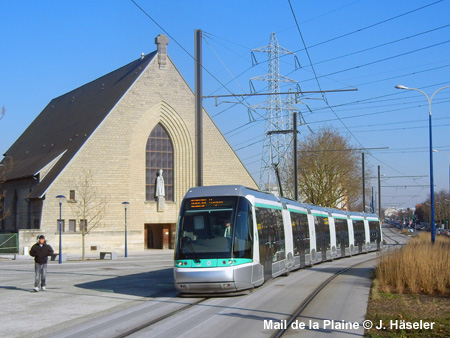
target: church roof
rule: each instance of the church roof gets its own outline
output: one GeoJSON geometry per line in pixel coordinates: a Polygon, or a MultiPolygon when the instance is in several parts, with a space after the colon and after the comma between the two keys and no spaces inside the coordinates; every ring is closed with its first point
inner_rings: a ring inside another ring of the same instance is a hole
{"type": "Polygon", "coordinates": [[[44,167],[47,172],[39,183],[27,197],[32,198],[41,198],[49,186],[69,162],[131,86],[155,56],[156,51],[136,60],[116,70],[78,88],[52,100],[17,140],[8,150],[5,155],[13,159],[13,169],[6,175],[6,180],[10,180],[36,176],[44,167]]]}

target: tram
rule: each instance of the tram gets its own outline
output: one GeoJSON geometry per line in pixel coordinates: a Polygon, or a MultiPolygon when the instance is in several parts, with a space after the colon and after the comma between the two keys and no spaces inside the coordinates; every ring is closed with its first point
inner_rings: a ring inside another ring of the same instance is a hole
{"type": "Polygon", "coordinates": [[[379,250],[382,246],[382,234],[380,221],[377,215],[364,213],[350,212],[307,204],[241,186],[226,185],[190,188],[182,202],[177,229],[177,237],[174,258],[174,276],[176,290],[182,294],[205,294],[226,293],[252,289],[261,285],[268,280],[303,267],[338,258],[379,250]]]}

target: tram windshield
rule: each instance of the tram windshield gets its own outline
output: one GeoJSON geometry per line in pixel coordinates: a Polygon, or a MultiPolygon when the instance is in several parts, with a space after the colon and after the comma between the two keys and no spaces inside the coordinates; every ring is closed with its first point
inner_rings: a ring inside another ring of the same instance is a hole
{"type": "Polygon", "coordinates": [[[194,259],[240,257],[251,258],[252,238],[252,220],[250,203],[244,197],[207,197],[205,198],[198,198],[188,199],[183,202],[178,229],[178,240],[176,254],[176,259],[194,259]]]}

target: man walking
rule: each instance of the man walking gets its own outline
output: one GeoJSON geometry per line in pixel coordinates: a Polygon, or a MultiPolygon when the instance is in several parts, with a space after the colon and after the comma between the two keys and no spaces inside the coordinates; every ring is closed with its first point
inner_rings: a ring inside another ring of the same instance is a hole
{"type": "Polygon", "coordinates": [[[33,291],[38,292],[39,290],[39,286],[41,286],[41,290],[44,291],[46,290],[46,279],[48,256],[53,255],[54,251],[50,245],[46,244],[46,241],[44,235],[40,235],[38,238],[38,243],[33,245],[30,251],[30,256],[35,257],[35,282],[33,291]]]}

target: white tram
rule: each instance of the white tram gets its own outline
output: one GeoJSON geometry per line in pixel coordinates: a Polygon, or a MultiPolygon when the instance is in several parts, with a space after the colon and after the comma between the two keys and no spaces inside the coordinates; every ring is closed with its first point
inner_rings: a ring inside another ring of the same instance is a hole
{"type": "Polygon", "coordinates": [[[261,285],[267,280],[300,268],[325,261],[381,249],[382,243],[381,225],[377,215],[345,211],[310,205],[240,186],[209,186],[189,189],[182,203],[177,230],[177,237],[174,262],[175,287],[181,293],[223,293],[251,289],[261,285]]]}

